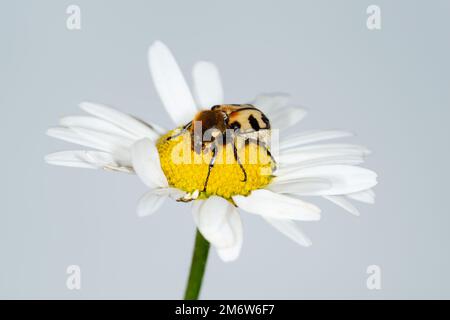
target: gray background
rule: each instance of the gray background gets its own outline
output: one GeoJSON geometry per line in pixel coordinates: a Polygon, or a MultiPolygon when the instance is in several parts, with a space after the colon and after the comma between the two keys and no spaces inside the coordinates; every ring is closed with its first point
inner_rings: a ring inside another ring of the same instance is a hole
{"type": "Polygon", "coordinates": [[[331,204],[319,201],[324,213],[321,222],[302,225],[314,242],[311,248],[302,248],[275,231],[257,216],[243,215],[245,238],[241,256],[237,262],[226,264],[220,261],[215,252],[211,254],[204,283],[203,298],[363,298],[450,298],[449,247],[450,208],[448,198],[450,70],[449,55],[450,6],[448,1],[84,1],[29,1],[2,1],[0,13],[0,88],[2,160],[0,215],[0,298],[180,298],[183,292],[193,245],[194,227],[188,206],[168,201],[156,215],[141,220],[135,213],[136,201],[147,188],[135,177],[98,171],[49,166],[42,161],[45,154],[74,147],[45,136],[46,127],[55,125],[60,116],[80,113],[76,105],[82,100],[89,100],[105,103],[169,127],[170,121],[157,96],[149,75],[146,57],[147,48],[155,39],[161,39],[172,49],[187,76],[194,61],[201,59],[215,60],[222,72],[227,101],[237,103],[248,100],[260,92],[280,91],[292,93],[295,102],[308,106],[309,116],[292,130],[339,128],[351,130],[359,135],[351,141],[369,146],[374,152],[366,164],[380,175],[376,205],[358,205],[363,214],[358,219],[331,204]],[[82,268],[82,291],[70,291],[65,287],[66,267],[72,263],[82,268]],[[382,31],[369,31],[366,27],[366,7],[375,3],[382,8],[382,31]],[[371,291],[366,288],[366,267],[377,263],[382,269],[382,291],[371,291]],[[70,3],[81,6],[82,31],[66,30],[66,8],[70,3]]]}

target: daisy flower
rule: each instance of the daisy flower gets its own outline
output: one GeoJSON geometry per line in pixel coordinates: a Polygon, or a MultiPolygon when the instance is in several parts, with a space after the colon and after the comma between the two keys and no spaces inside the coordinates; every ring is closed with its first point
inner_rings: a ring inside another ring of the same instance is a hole
{"type": "MultiPolygon", "coordinates": [[[[141,197],[137,206],[138,216],[147,216],[157,211],[168,198],[192,203],[193,217],[198,230],[189,283],[186,297],[197,298],[210,243],[223,261],[232,261],[238,257],[243,243],[243,229],[239,209],[260,216],[276,229],[302,246],[311,246],[311,241],[300,229],[296,221],[316,221],[320,219],[320,210],[315,204],[301,200],[301,196],[318,196],[326,199],[355,215],[360,214],[350,200],[373,203],[375,196],[372,189],[376,184],[377,175],[373,171],[360,167],[370,150],[362,146],[340,143],[316,143],[352,136],[347,132],[334,130],[299,133],[282,139],[273,158],[261,151],[262,146],[257,144],[246,144],[241,146],[239,152],[257,151],[262,156],[254,163],[240,163],[234,159],[216,164],[210,171],[211,152],[205,152],[205,161],[176,161],[174,155],[195,156],[195,152],[182,147],[191,141],[189,132],[181,129],[202,110],[209,110],[212,106],[224,104],[224,96],[219,71],[213,63],[202,61],[195,64],[192,72],[194,89],[192,94],[178,65],[169,49],[159,40],[149,47],[148,58],[151,75],[157,91],[166,110],[174,123],[174,129],[168,130],[107,106],[84,101],[79,107],[89,115],[63,117],[58,126],[47,131],[49,136],[82,146],[88,149],[57,152],[46,156],[45,160],[50,164],[136,174],[150,190],[141,197]],[[203,188],[207,174],[208,178],[207,188],[203,188]],[[241,178],[245,169],[246,179],[241,178]]],[[[292,126],[299,122],[306,114],[304,109],[289,104],[289,96],[282,94],[264,94],[256,97],[251,103],[265,114],[270,121],[272,132],[292,126]]],[[[219,159],[234,153],[226,143],[217,153],[219,159]]]]}

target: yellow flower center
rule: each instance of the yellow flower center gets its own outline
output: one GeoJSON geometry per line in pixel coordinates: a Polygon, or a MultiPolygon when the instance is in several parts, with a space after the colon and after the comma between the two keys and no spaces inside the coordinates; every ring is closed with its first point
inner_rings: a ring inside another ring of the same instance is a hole
{"type": "Polygon", "coordinates": [[[211,144],[206,144],[204,151],[199,154],[191,148],[191,134],[187,132],[174,138],[168,139],[176,134],[179,130],[175,129],[162,136],[157,143],[161,166],[170,186],[180,189],[190,194],[198,194],[198,198],[203,199],[213,195],[220,196],[231,201],[231,197],[235,195],[248,195],[253,190],[259,189],[269,184],[272,178],[272,168],[274,164],[265,148],[254,143],[242,144],[236,148],[241,167],[235,158],[232,144],[219,145],[214,164],[211,168],[205,191],[204,188],[213,153],[210,148],[211,144]]]}

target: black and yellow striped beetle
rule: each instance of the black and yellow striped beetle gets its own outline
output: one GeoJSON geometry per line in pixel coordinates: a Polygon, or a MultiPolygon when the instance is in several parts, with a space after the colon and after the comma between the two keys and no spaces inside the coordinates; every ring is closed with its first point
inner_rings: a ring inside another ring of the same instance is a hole
{"type": "Polygon", "coordinates": [[[209,110],[201,111],[195,115],[194,119],[188,123],[176,134],[167,138],[168,141],[189,131],[192,141],[191,145],[193,150],[198,154],[207,149],[213,153],[210,161],[207,175],[204,184],[203,191],[206,191],[209,177],[215,162],[218,148],[226,144],[231,144],[233,148],[234,158],[239,165],[244,175],[243,182],[247,181],[247,173],[239,158],[236,146],[236,138],[239,136],[244,138],[246,144],[252,143],[262,147],[266,150],[267,155],[271,157],[273,165],[276,165],[275,161],[267,146],[265,139],[260,139],[260,133],[264,132],[268,133],[271,129],[270,122],[264,113],[253,105],[249,104],[225,104],[221,105],[215,105],[209,110]],[[204,140],[206,131],[210,133],[207,141],[204,140]]]}

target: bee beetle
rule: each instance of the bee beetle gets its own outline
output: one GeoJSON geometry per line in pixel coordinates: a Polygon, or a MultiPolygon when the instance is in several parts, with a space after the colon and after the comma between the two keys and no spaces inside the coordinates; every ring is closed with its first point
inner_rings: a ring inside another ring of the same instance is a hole
{"type": "Polygon", "coordinates": [[[182,127],[181,131],[174,135],[167,138],[168,141],[189,131],[192,141],[192,149],[199,154],[206,150],[210,150],[212,154],[206,179],[204,183],[203,191],[206,191],[207,186],[210,174],[215,162],[218,148],[227,144],[231,144],[233,148],[234,158],[239,165],[243,173],[243,182],[247,181],[247,173],[239,158],[236,146],[236,138],[240,136],[245,138],[245,144],[254,143],[264,148],[272,160],[275,165],[273,157],[267,147],[265,141],[261,141],[260,137],[263,132],[268,134],[271,127],[269,120],[264,113],[251,104],[225,104],[221,105],[215,105],[209,110],[205,110],[200,112],[195,115],[194,119],[182,127]],[[209,141],[204,141],[205,132],[209,134],[209,141]]]}

